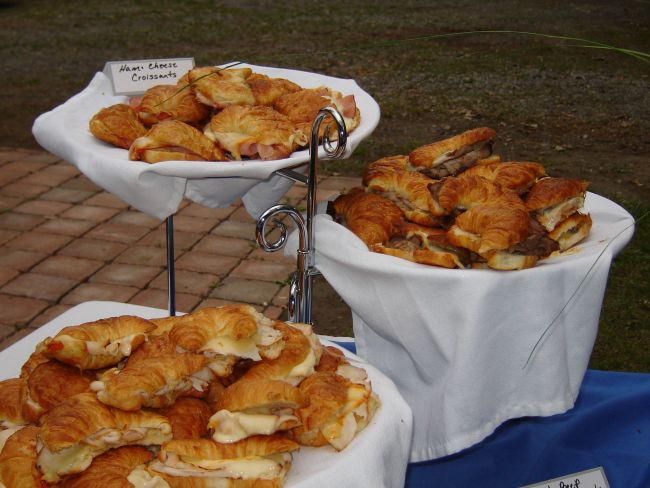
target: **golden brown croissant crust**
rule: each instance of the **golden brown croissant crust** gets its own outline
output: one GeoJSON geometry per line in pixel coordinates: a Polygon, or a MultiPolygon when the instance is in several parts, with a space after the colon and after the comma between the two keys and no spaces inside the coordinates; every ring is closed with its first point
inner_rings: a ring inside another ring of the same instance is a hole
{"type": "Polygon", "coordinates": [[[197,439],[206,435],[208,431],[208,421],[212,413],[211,409],[205,401],[196,398],[182,397],[177,399],[173,405],[166,407],[159,412],[168,418],[171,424],[173,439],[197,439]]]}
{"type": "Polygon", "coordinates": [[[134,140],[142,136],[147,132],[147,128],[142,124],[133,108],[125,104],[117,104],[102,109],[92,117],[89,123],[89,131],[97,138],[112,145],[125,149],[129,149],[134,140]]]}
{"type": "Polygon", "coordinates": [[[154,125],[145,135],[135,140],[129,149],[129,159],[134,160],[139,160],[150,163],[172,160],[186,161],[218,161],[227,160],[222,150],[218,147],[200,131],[191,125],[172,119],[168,119],[154,125]]]}
{"type": "Polygon", "coordinates": [[[38,427],[29,425],[16,432],[8,438],[0,455],[0,480],[5,487],[9,488],[39,488],[42,486],[41,481],[41,476],[36,466],[38,427]]]}
{"type": "Polygon", "coordinates": [[[25,378],[12,378],[6,380],[0,381],[0,425],[9,426],[26,424],[29,421],[23,417],[23,404],[25,397],[27,384],[25,378]]]}
{"type": "Polygon", "coordinates": [[[592,226],[592,220],[589,214],[584,214],[576,212],[561,222],[547,235],[558,243],[560,251],[565,251],[585,239],[588,235],[592,226]]]}
{"type": "Polygon", "coordinates": [[[153,454],[146,448],[137,446],[123,446],[106,452],[95,458],[87,469],[81,473],[68,477],[58,484],[58,488],[87,488],[104,486],[108,486],[112,488],[131,488],[134,486],[128,481],[127,477],[136,466],[147,463],[153,458],[153,454]]]}
{"type": "Polygon", "coordinates": [[[303,404],[303,398],[302,394],[298,388],[283,381],[271,380],[253,380],[252,379],[239,381],[226,388],[220,397],[216,404],[216,410],[220,410],[224,409],[232,412],[251,409],[267,410],[273,408],[277,408],[288,407],[294,409],[303,404]]]}
{"type": "Polygon", "coordinates": [[[236,104],[251,105],[255,104],[255,97],[250,87],[245,80],[252,72],[249,68],[231,69],[223,69],[212,67],[198,67],[189,71],[188,78],[192,89],[195,95],[201,103],[220,109],[236,104]]]}
{"type": "Polygon", "coordinates": [[[153,125],[163,120],[171,118],[190,124],[196,124],[208,117],[209,113],[208,107],[197,100],[189,86],[165,85],[157,85],[147,90],[141,100],[138,110],[138,116],[146,125],[153,125]]]}
{"type": "Polygon", "coordinates": [[[460,177],[449,177],[439,182],[429,184],[428,188],[433,196],[446,211],[463,211],[478,205],[483,205],[487,204],[505,206],[525,210],[525,204],[515,193],[505,190],[493,182],[479,176],[468,176],[464,174],[460,177]]]}
{"type": "Polygon", "coordinates": [[[454,176],[475,164],[480,159],[488,158],[492,153],[493,138],[497,135],[494,130],[486,127],[472,129],[455,136],[416,148],[409,155],[410,164],[416,169],[433,178],[442,178],[448,176],[454,176]]]}
{"type": "Polygon", "coordinates": [[[546,175],[545,168],[541,164],[534,162],[497,162],[488,164],[479,164],[468,169],[459,176],[462,178],[469,176],[479,176],[493,182],[502,188],[513,191],[519,194],[526,192],[538,180],[546,175]]]}
{"type": "Polygon", "coordinates": [[[334,214],[335,220],[348,228],[360,238],[367,245],[386,241],[394,232],[396,227],[403,221],[404,217],[403,213],[395,203],[377,194],[369,193],[359,188],[354,188],[345,194],[338,197],[330,204],[330,212],[334,214]]]}
{"type": "Polygon", "coordinates": [[[264,436],[260,435],[250,437],[234,443],[225,444],[217,443],[208,439],[171,440],[162,445],[159,457],[164,461],[167,454],[174,453],[180,456],[186,456],[209,460],[232,459],[257,456],[265,456],[277,453],[287,453],[299,449],[299,445],[290,439],[277,435],[264,436]]]}
{"type": "Polygon", "coordinates": [[[583,196],[589,185],[589,181],[565,178],[553,178],[549,177],[540,180],[532,187],[525,200],[527,208],[531,211],[535,211],[547,208],[556,205],[561,202],[568,199],[579,196],[583,196]]]}
{"type": "Polygon", "coordinates": [[[262,74],[254,73],[245,80],[251,89],[257,105],[265,105],[272,106],[277,99],[283,95],[296,92],[300,90],[300,86],[288,80],[280,78],[272,78],[262,74]]]}
{"type": "Polygon", "coordinates": [[[96,369],[114,365],[128,355],[144,341],[147,333],[155,329],[155,325],[144,319],[132,316],[119,316],[64,328],[53,338],[44,340],[45,351],[48,356],[70,365],[83,369],[96,369]]]}

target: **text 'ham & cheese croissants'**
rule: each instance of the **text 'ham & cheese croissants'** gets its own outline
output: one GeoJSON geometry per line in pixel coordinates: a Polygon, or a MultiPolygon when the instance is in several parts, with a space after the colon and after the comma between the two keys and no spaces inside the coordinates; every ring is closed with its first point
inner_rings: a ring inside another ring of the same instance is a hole
{"type": "Polygon", "coordinates": [[[304,446],[343,450],[370,421],[380,404],[364,369],[349,361],[339,349],[323,346],[308,324],[291,324],[267,318],[249,305],[227,305],[213,308],[205,308],[183,316],[149,320],[132,316],[121,316],[65,327],[55,336],[42,341],[23,366],[21,376],[0,382],[0,486],[81,488],[107,485],[125,487],[281,487],[291,467],[293,456],[304,446]]]}
{"type": "Polygon", "coordinates": [[[335,220],[348,228],[364,241],[371,251],[386,254],[419,263],[450,268],[487,267],[498,270],[515,270],[533,267],[539,260],[571,248],[588,236],[592,224],[591,217],[582,211],[589,182],[575,179],[549,177],[542,164],[535,162],[503,162],[492,151],[496,132],[488,128],[478,128],[413,150],[409,155],[384,157],[368,165],[362,180],[363,187],[353,189],[330,202],[328,212],[335,220]]]}
{"type": "MultiPolygon", "coordinates": [[[[129,159],[152,163],[164,161],[221,161],[251,159],[274,160],[287,158],[296,150],[304,149],[308,144],[312,124],[319,110],[328,106],[336,108],[343,117],[348,134],[359,126],[361,115],[353,95],[345,95],[328,87],[306,89],[286,79],[270,77],[245,68],[196,67],[184,75],[176,85],[157,85],[146,91],[143,96],[131,98],[128,102],[103,108],[92,117],[89,123],[90,132],[98,139],[111,145],[128,150],[129,159]]],[[[332,140],[338,136],[334,129],[328,134],[332,140]]],[[[327,130],[323,125],[320,136],[327,130]]]]}

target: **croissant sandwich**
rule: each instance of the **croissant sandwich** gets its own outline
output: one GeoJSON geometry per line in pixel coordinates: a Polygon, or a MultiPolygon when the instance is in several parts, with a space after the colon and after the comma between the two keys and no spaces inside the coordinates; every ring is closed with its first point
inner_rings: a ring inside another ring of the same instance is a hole
{"type": "Polygon", "coordinates": [[[236,68],[224,69],[212,67],[198,67],[189,71],[188,78],[191,88],[198,100],[202,103],[213,108],[222,109],[230,105],[255,105],[255,97],[250,87],[246,82],[246,78],[252,74],[252,70],[248,68],[236,68]]]}
{"type": "Polygon", "coordinates": [[[218,480],[242,480],[250,482],[254,480],[264,480],[280,484],[270,486],[280,486],[291,465],[293,452],[299,448],[298,444],[287,438],[276,436],[253,436],[232,444],[220,444],[208,439],[173,440],[162,445],[158,458],[148,465],[150,473],[168,479],[171,486],[189,486],[182,484],[174,484],[172,478],[179,478],[198,478],[216,482],[212,484],[205,484],[200,486],[232,486],[227,484],[218,484],[218,480]]]}
{"type": "Polygon", "coordinates": [[[468,210],[457,217],[455,223],[448,232],[449,241],[454,245],[467,248],[484,258],[490,268],[501,270],[509,270],[533,267],[540,258],[549,256],[552,252],[558,249],[557,243],[547,236],[544,231],[526,211],[520,208],[488,205],[479,205],[468,210]]]}
{"type": "MultiPolygon", "coordinates": [[[[303,423],[291,430],[291,437],[301,444],[314,447],[323,446],[329,444],[339,451],[345,448],[353,439],[355,435],[366,427],[378,406],[378,401],[372,393],[369,382],[363,379],[357,382],[333,372],[317,372],[304,380],[298,387],[305,397],[306,406],[298,410],[298,415],[303,423]]],[[[353,378],[358,379],[355,373],[353,378]]]]}
{"type": "Polygon", "coordinates": [[[300,86],[288,80],[280,78],[273,78],[262,74],[254,73],[246,79],[246,81],[254,95],[256,105],[272,106],[277,99],[283,95],[296,92],[301,90],[300,86]]]}
{"type": "Polygon", "coordinates": [[[404,219],[403,213],[395,203],[388,199],[376,194],[366,192],[360,188],[354,188],[345,194],[341,195],[328,204],[328,213],[333,216],[334,220],[348,228],[367,245],[384,242],[392,235],[404,219]]]}
{"type": "Polygon", "coordinates": [[[40,418],[41,430],[39,435],[40,445],[37,462],[45,481],[56,482],[63,476],[84,471],[91,463],[94,458],[110,449],[126,445],[159,445],[171,438],[171,426],[167,418],[159,414],[146,411],[128,412],[109,407],[100,402],[93,393],[81,393],[65,400],[40,418]]]}
{"type": "Polygon", "coordinates": [[[189,86],[180,84],[182,85],[159,85],[149,88],[142,97],[137,108],[137,115],[143,123],[150,126],[167,119],[174,119],[188,124],[195,125],[207,118],[209,114],[209,108],[198,101],[189,86]]]}
{"type": "Polygon", "coordinates": [[[452,245],[449,241],[446,231],[440,229],[430,228],[409,223],[404,223],[398,233],[393,236],[385,243],[374,244],[368,247],[371,251],[394,256],[414,262],[423,264],[439,266],[447,268],[468,268],[471,264],[470,252],[466,249],[452,245]]]}
{"type": "Polygon", "coordinates": [[[585,194],[590,182],[582,180],[563,178],[543,178],[532,187],[525,200],[527,208],[549,233],[556,225],[580,209],[584,204],[585,194]]]}
{"type": "Polygon", "coordinates": [[[0,429],[7,429],[27,424],[29,421],[23,414],[23,404],[25,399],[27,384],[25,378],[12,378],[6,380],[0,381],[0,429]]]}
{"type": "Polygon", "coordinates": [[[554,230],[548,233],[549,237],[558,242],[560,251],[565,251],[574,246],[583,240],[588,236],[592,226],[592,220],[589,214],[584,214],[576,212],[555,226],[554,230]]]}
{"type": "Polygon", "coordinates": [[[41,475],[36,467],[37,441],[39,428],[33,425],[29,425],[13,433],[5,442],[0,455],[0,485],[6,488],[39,488],[43,486],[41,482],[41,475]]]}
{"type": "Polygon", "coordinates": [[[271,380],[242,380],[231,385],[223,392],[216,404],[216,413],[210,417],[208,426],[213,430],[212,438],[218,443],[232,443],[253,435],[262,434],[267,435],[296,427],[300,422],[295,413],[296,409],[302,406],[303,402],[302,394],[299,389],[283,381],[271,380]]]}
{"type": "Polygon", "coordinates": [[[120,316],[63,328],[54,338],[49,338],[44,341],[45,352],[50,357],[81,369],[97,369],[112,366],[131,354],[133,350],[143,343],[148,333],[155,329],[155,325],[144,319],[133,316],[120,316]]]}
{"type": "Polygon", "coordinates": [[[102,109],[92,117],[89,123],[89,130],[95,137],[114,146],[125,149],[129,149],[133,141],[147,133],[147,129],[139,119],[137,113],[129,105],[123,104],[116,104],[102,109]]]}
{"type": "Polygon", "coordinates": [[[125,410],[134,411],[144,407],[159,408],[173,404],[176,399],[194,389],[200,392],[207,392],[208,384],[213,377],[209,370],[202,371],[207,361],[203,355],[190,353],[178,354],[174,353],[160,356],[145,358],[130,363],[122,369],[111,369],[103,373],[99,380],[92,383],[92,389],[97,392],[97,397],[102,403],[125,410]]]}
{"type": "Polygon", "coordinates": [[[129,149],[129,159],[150,163],[165,161],[225,161],[226,157],[222,150],[209,139],[199,130],[188,124],[172,119],[168,119],[154,125],[145,135],[135,140],[129,149]]]}
{"type": "Polygon", "coordinates": [[[483,127],[466,131],[461,134],[430,144],[416,148],[409,155],[410,165],[415,169],[434,179],[438,179],[448,176],[454,176],[475,165],[479,160],[489,158],[492,153],[493,140],[497,133],[492,129],[483,127]]]}
{"type": "Polygon", "coordinates": [[[469,176],[479,176],[488,180],[507,190],[513,191],[518,194],[522,194],[526,192],[541,178],[546,176],[545,168],[541,164],[533,162],[498,162],[487,164],[478,164],[461,173],[460,177],[463,178],[469,176]]]}
{"type": "Polygon", "coordinates": [[[187,397],[180,397],[173,404],[160,410],[161,414],[168,418],[171,424],[173,439],[195,439],[200,438],[206,435],[208,431],[208,422],[212,412],[210,406],[202,399],[187,397]]]}

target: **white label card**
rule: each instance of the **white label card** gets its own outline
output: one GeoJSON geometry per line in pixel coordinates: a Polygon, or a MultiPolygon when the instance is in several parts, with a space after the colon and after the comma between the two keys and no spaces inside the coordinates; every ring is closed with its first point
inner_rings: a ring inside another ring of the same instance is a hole
{"type": "Polygon", "coordinates": [[[575,473],[561,477],[521,487],[522,488],[611,488],[606,478],[604,471],[602,467],[592,469],[575,473]]]}
{"type": "Polygon", "coordinates": [[[112,80],[114,95],[134,95],[141,94],[153,86],[161,84],[175,84],[188,71],[194,67],[194,58],[174,58],[170,59],[160,59],[117,61],[106,62],[104,73],[112,80]]]}

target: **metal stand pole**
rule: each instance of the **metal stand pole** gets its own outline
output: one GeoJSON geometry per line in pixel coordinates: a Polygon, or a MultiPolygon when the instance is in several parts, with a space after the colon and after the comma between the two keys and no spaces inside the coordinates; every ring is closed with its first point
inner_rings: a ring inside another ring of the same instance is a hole
{"type": "Polygon", "coordinates": [[[305,183],[307,187],[307,205],[306,218],[292,206],[286,205],[277,205],[268,209],[258,219],[256,228],[257,240],[261,247],[268,252],[273,252],[282,248],[286,242],[287,236],[286,226],[277,218],[273,218],[280,214],[290,215],[297,227],[299,235],[299,243],[297,253],[297,269],[292,278],[288,308],[290,322],[312,323],[312,291],[313,277],[319,273],[315,266],[315,256],[313,226],[313,219],[316,213],[316,201],[317,169],[320,127],[325,117],[331,117],[336,124],[337,134],[336,145],[332,144],[329,137],[329,126],[326,127],[323,139],[323,147],[327,156],[331,158],[338,158],[343,155],[348,137],[343,118],[337,110],[331,107],[327,107],[320,110],[313,123],[309,148],[310,154],[309,172],[306,178],[298,173],[290,170],[282,170],[275,173],[287,178],[305,183]],[[282,235],[275,243],[269,243],[266,239],[267,232],[266,225],[271,218],[276,228],[280,229],[282,235]]]}
{"type": "Polygon", "coordinates": [[[166,230],[167,252],[167,262],[168,284],[168,308],[170,316],[176,316],[175,293],[175,282],[174,259],[174,246],[173,223],[173,215],[166,218],[166,230]]]}

